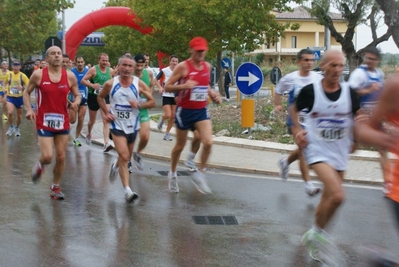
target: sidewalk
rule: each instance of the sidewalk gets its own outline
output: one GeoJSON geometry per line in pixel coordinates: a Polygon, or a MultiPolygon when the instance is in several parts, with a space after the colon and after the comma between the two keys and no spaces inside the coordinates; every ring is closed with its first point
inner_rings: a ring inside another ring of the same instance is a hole
{"type": "MultiPolygon", "coordinates": [[[[227,137],[214,137],[212,151],[208,164],[210,168],[267,175],[278,176],[279,172],[278,161],[283,155],[287,155],[297,146],[262,141],[227,137]]],[[[379,163],[379,156],[377,152],[369,151],[358,151],[351,156],[348,169],[345,175],[345,182],[356,182],[374,184],[382,183],[382,174],[379,163]]],[[[156,122],[151,121],[151,127],[150,140],[147,146],[142,153],[143,159],[148,158],[169,161],[171,151],[174,145],[175,141],[166,141],[162,139],[164,134],[158,131],[156,122]]],[[[92,143],[103,146],[103,135],[102,131],[103,125],[101,121],[97,121],[94,126],[92,133],[92,143]]],[[[301,178],[299,167],[297,162],[291,164],[289,174],[290,178],[301,178]]],[[[180,164],[186,159],[191,144],[188,142],[180,158],[180,164]]],[[[87,128],[85,125],[82,134],[85,137],[87,133],[87,128]]],[[[171,134],[174,138],[174,128],[172,128],[171,134]]],[[[198,154],[195,161],[199,161],[198,154]]],[[[313,172],[310,174],[315,177],[313,172]]]]}

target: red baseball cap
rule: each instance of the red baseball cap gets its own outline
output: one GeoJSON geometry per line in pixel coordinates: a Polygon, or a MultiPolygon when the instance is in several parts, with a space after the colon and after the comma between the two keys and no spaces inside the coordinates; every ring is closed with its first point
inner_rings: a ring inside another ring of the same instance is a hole
{"type": "Polygon", "coordinates": [[[208,50],[208,44],[206,40],[202,37],[196,37],[192,39],[189,44],[190,48],[191,48],[197,51],[202,50],[208,50]]]}

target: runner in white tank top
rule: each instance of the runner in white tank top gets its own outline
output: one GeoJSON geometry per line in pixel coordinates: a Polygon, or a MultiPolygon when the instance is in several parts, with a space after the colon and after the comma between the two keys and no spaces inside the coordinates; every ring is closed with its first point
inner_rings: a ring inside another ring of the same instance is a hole
{"type": "Polygon", "coordinates": [[[131,202],[138,197],[136,193],[132,191],[129,185],[129,173],[127,165],[133,150],[134,144],[139,126],[138,120],[139,108],[151,108],[155,106],[155,102],[146,84],[137,78],[132,76],[135,64],[133,58],[126,54],[119,59],[118,66],[120,75],[107,81],[104,85],[98,96],[98,103],[104,114],[105,120],[110,123],[110,130],[115,147],[119,157],[113,161],[111,166],[110,175],[111,182],[115,180],[119,173],[124,189],[125,198],[128,203],[131,202]],[[105,97],[110,94],[110,110],[108,110],[105,101],[105,97]],[[139,93],[146,95],[147,101],[142,104],[140,100],[139,93]]]}
{"type": "Polygon", "coordinates": [[[323,192],[315,214],[314,226],[303,235],[302,242],[307,246],[310,255],[313,259],[321,261],[330,266],[343,266],[338,251],[325,231],[328,224],[344,199],[344,192],[342,184],[344,174],[348,161],[348,156],[350,152],[352,136],[353,118],[360,108],[360,102],[354,90],[350,90],[347,85],[339,83],[344,66],[345,59],[342,52],[335,50],[325,51],[320,64],[324,72],[324,78],[319,82],[303,87],[292,109],[293,133],[296,142],[300,147],[305,148],[305,156],[308,163],[316,173],[319,179],[324,185],[323,192]],[[305,130],[298,121],[299,111],[308,108],[308,114],[305,121],[305,130]]]}

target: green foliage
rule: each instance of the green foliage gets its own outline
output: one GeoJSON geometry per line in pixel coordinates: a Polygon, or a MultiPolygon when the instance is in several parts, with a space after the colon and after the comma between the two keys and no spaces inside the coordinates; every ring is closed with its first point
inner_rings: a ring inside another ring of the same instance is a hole
{"type": "Polygon", "coordinates": [[[73,7],[74,1],[71,2],[66,0],[48,0],[44,1],[30,0],[4,0],[0,2],[0,37],[1,35],[0,45],[7,50],[20,55],[27,55],[44,51],[44,42],[49,36],[57,34],[58,26],[56,16],[56,12],[66,8],[73,7]]]}
{"type": "Polygon", "coordinates": [[[109,0],[107,5],[119,5],[131,7],[139,18],[142,26],[150,26],[154,28],[152,35],[144,36],[137,32],[129,32],[120,28],[106,29],[106,38],[108,44],[119,49],[124,45],[124,49],[137,50],[145,48],[146,52],[152,54],[159,51],[169,54],[177,54],[182,58],[188,57],[188,41],[195,36],[203,36],[208,40],[210,48],[209,58],[215,57],[217,53],[223,50],[238,51],[251,51],[266,41],[273,42],[278,38],[287,26],[278,24],[270,12],[272,9],[283,10],[288,10],[287,0],[274,1],[270,0],[251,0],[243,2],[239,0],[224,1],[220,0],[193,0],[189,1],[177,0],[172,3],[164,0],[154,0],[150,3],[145,0],[109,0]]]}

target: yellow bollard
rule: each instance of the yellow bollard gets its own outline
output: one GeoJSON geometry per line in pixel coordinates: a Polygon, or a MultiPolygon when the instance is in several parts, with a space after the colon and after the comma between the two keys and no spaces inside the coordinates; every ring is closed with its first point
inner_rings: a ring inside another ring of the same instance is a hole
{"type": "Polygon", "coordinates": [[[271,96],[274,97],[274,85],[271,85],[271,96]]]}
{"type": "Polygon", "coordinates": [[[241,111],[242,113],[241,124],[243,128],[249,128],[254,127],[255,106],[255,100],[253,99],[242,99],[241,102],[241,111]]]}
{"type": "Polygon", "coordinates": [[[241,100],[241,93],[237,87],[236,92],[236,101],[238,104],[241,100]]]}

